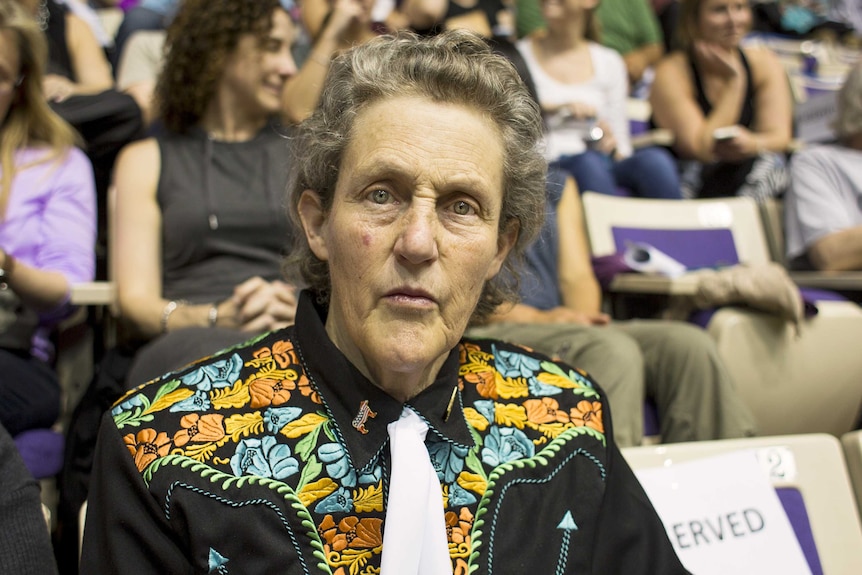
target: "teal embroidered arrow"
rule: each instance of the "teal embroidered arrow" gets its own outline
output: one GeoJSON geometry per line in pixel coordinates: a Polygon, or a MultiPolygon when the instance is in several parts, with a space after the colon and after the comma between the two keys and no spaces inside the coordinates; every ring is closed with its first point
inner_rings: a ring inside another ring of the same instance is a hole
{"type": "Polygon", "coordinates": [[[571,511],[567,511],[557,527],[557,529],[563,530],[560,553],[556,570],[554,575],[564,575],[565,569],[569,552],[569,545],[572,532],[579,529],[572,515],[571,511]]]}

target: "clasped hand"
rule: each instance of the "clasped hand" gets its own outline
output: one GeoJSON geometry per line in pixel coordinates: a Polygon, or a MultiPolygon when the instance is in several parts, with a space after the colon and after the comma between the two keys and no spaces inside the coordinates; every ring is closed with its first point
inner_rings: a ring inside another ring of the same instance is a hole
{"type": "Polygon", "coordinates": [[[256,276],[235,287],[233,295],[219,305],[219,318],[225,318],[225,323],[229,322],[242,331],[259,333],[282,328],[294,323],[297,303],[296,287],[280,280],[268,281],[256,276]]]}

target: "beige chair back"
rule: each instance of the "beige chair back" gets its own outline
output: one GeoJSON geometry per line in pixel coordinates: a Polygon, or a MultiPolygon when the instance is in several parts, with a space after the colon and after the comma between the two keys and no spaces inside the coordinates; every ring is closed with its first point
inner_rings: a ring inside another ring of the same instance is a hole
{"type": "Polygon", "coordinates": [[[782,457],[782,469],[794,472],[770,476],[774,486],[795,488],[799,491],[804,502],[818,556],[824,573],[828,575],[848,575],[862,573],[862,528],[840,442],[833,436],[825,434],[806,434],[673,444],[624,448],[622,452],[631,467],[636,470],[654,467],[667,467],[679,463],[741,450],[756,449],[759,459],[782,457]]]}

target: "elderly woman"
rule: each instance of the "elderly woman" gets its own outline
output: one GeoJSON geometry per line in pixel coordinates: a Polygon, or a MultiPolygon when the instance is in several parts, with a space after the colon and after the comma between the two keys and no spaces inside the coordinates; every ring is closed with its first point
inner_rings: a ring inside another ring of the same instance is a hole
{"type": "Polygon", "coordinates": [[[49,331],[72,310],[69,301],[72,284],[94,279],[95,253],[96,201],[92,167],[84,154],[76,146],[76,137],[72,129],[50,109],[45,98],[43,79],[47,58],[47,46],[36,22],[14,2],[2,2],[0,6],[0,174],[0,366],[0,421],[13,436],[27,429],[51,426],[60,412],[60,390],[56,375],[50,365],[54,353],[49,331]]]}
{"type": "Polygon", "coordinates": [[[791,165],[791,184],[786,197],[784,214],[787,244],[787,258],[790,266],[797,269],[842,271],[851,270],[862,270],[862,205],[859,200],[862,195],[862,112],[862,62],[858,62],[848,75],[837,99],[837,114],[834,124],[837,142],[809,147],[794,154],[791,165]]]}
{"type": "Polygon", "coordinates": [[[536,146],[542,131],[538,112],[510,63],[469,32],[449,32],[423,42],[412,36],[376,39],[343,54],[334,62],[320,106],[297,134],[296,178],[290,189],[290,212],[305,230],[291,256],[309,288],[301,293],[296,324],[148,384],[124,397],[103,421],[86,527],[82,570],[89,573],[227,572],[435,574],[448,573],[684,573],[653,508],[614,444],[605,397],[587,375],[523,348],[490,340],[472,342],[461,337],[469,322],[479,320],[512,295],[495,277],[517,259],[538,230],[543,209],[544,168],[536,146]],[[534,540],[524,546],[526,521],[534,540]]]}
{"type": "Polygon", "coordinates": [[[746,195],[759,199],[783,193],[787,178],[783,154],[789,145],[792,129],[792,107],[789,84],[783,67],[775,55],[765,47],[743,46],[741,42],[752,26],[752,11],[748,0],[682,0],[678,38],[681,49],[666,56],[658,65],[650,96],[654,125],[673,132],[675,152],[684,163],[683,185],[688,195],[699,197],[746,195]]]}

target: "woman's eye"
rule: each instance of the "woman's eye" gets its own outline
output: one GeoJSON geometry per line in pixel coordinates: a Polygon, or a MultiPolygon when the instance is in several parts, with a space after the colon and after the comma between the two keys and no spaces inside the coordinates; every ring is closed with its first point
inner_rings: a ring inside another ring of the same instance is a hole
{"type": "Polygon", "coordinates": [[[461,215],[468,215],[472,213],[473,209],[471,205],[467,202],[463,201],[458,201],[453,204],[453,210],[456,214],[461,215]]]}
{"type": "Polygon", "coordinates": [[[371,192],[370,197],[373,202],[377,204],[383,204],[387,203],[390,199],[390,193],[382,189],[378,189],[371,192]]]}

